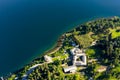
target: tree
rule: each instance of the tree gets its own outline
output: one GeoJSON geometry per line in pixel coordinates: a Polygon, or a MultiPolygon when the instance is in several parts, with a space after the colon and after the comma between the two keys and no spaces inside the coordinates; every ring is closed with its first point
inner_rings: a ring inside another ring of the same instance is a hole
{"type": "Polygon", "coordinates": [[[61,61],[59,60],[55,60],[54,63],[56,66],[60,65],[61,63],[61,61]]]}
{"type": "Polygon", "coordinates": [[[48,80],[51,80],[51,74],[48,70],[47,75],[48,80]]]}

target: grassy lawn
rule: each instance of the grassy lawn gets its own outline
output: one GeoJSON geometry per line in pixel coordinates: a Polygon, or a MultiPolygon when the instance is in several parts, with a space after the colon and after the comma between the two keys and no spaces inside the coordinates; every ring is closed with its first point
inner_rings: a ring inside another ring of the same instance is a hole
{"type": "Polygon", "coordinates": [[[13,74],[10,78],[7,79],[9,80],[14,80],[16,76],[16,75],[13,74]]]}
{"type": "Polygon", "coordinates": [[[87,56],[92,57],[90,58],[94,58],[96,51],[95,50],[91,48],[92,49],[87,49],[86,52],[87,56]]]}
{"type": "Polygon", "coordinates": [[[86,48],[90,46],[93,40],[91,37],[91,33],[87,34],[81,35],[76,35],[74,36],[79,42],[81,46],[82,44],[83,48],[86,48]]]}
{"type": "Polygon", "coordinates": [[[71,74],[73,73],[69,74],[65,74],[65,78],[66,77],[68,78],[65,80],[85,80],[84,76],[79,73],[71,74]]]}
{"type": "Polygon", "coordinates": [[[115,28],[117,29],[109,29],[112,34],[112,38],[114,39],[115,38],[120,37],[120,32],[117,32],[118,28],[120,31],[120,27],[115,28]]]}
{"type": "Polygon", "coordinates": [[[118,66],[117,66],[111,70],[113,71],[111,72],[117,73],[115,72],[120,72],[120,65],[118,66]]]}
{"type": "Polygon", "coordinates": [[[67,58],[68,58],[68,54],[63,54],[63,55],[55,57],[52,59],[53,61],[58,60],[63,60],[67,58]]]}
{"type": "Polygon", "coordinates": [[[72,33],[66,33],[67,38],[68,37],[72,35],[72,33]]]}
{"type": "Polygon", "coordinates": [[[99,47],[95,46],[96,47],[92,46],[94,47],[90,47],[84,52],[88,55],[86,56],[89,56],[89,58],[100,58],[100,56],[102,53],[102,51],[99,47]]]}

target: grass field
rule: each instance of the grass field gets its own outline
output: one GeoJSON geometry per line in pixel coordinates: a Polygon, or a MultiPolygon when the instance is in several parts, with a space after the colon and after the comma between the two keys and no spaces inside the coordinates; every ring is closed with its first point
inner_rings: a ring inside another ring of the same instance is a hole
{"type": "Polygon", "coordinates": [[[85,53],[87,54],[87,56],[94,58],[95,54],[96,53],[94,49],[90,48],[92,49],[87,49],[85,53]]]}
{"type": "Polygon", "coordinates": [[[112,38],[114,39],[115,38],[120,37],[120,32],[117,32],[118,28],[120,31],[120,27],[115,28],[117,29],[109,29],[112,34],[112,38]]]}
{"type": "Polygon", "coordinates": [[[92,37],[91,39],[91,34],[93,33],[87,33],[89,34],[79,35],[75,35],[74,37],[79,41],[80,45],[84,46],[82,47],[85,48],[86,48],[90,46],[93,41],[92,37]]]}

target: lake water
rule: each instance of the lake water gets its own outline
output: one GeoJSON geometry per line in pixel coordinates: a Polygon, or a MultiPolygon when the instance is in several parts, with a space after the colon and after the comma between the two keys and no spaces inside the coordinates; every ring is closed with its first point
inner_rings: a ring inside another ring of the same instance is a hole
{"type": "Polygon", "coordinates": [[[115,16],[113,15],[119,16],[120,14],[120,1],[118,0],[0,0],[0,76],[2,76],[21,68],[21,67],[30,62],[35,58],[41,54],[46,50],[53,46],[59,36],[63,33],[73,28],[77,25],[85,22],[89,20],[97,18],[104,17],[115,16]]]}

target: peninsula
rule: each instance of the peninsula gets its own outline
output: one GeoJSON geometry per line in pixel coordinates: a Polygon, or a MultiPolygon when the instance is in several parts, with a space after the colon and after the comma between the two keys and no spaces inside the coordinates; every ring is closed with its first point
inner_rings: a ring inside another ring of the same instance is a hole
{"type": "Polygon", "coordinates": [[[55,48],[42,55],[36,59],[35,59],[29,64],[25,66],[21,69],[13,73],[9,76],[5,77],[6,79],[11,80],[119,80],[120,78],[120,18],[116,16],[114,17],[106,18],[102,18],[91,21],[88,22],[77,26],[77,27],[72,30],[65,33],[60,37],[57,44],[55,48]]]}

